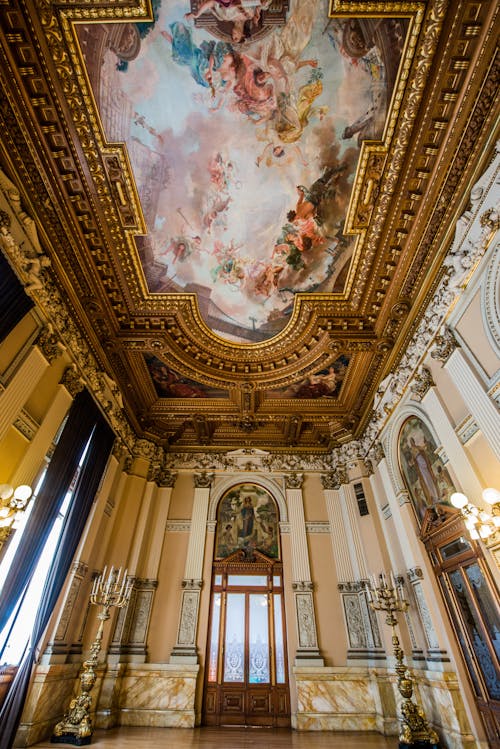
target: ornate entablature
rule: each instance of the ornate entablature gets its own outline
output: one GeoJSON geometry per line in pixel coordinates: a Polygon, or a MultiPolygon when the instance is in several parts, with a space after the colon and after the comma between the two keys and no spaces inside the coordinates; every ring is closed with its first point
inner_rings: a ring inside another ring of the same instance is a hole
{"type": "MultiPolygon", "coordinates": [[[[486,167],[480,155],[488,149],[496,95],[491,2],[427,2],[365,3],[361,15],[358,3],[296,0],[273,34],[283,34],[300,20],[304,39],[288,84],[294,96],[310,97],[307,116],[279,98],[279,84],[266,69],[261,70],[267,105],[258,99],[260,125],[251,122],[244,105],[257,91],[242,92],[239,78],[223,89],[204,84],[203,71],[180,66],[177,43],[188,37],[197,44],[210,38],[210,25],[190,26],[169,16],[168,2],[159,3],[154,20],[145,0],[124,0],[111,6],[81,1],[37,0],[29,10],[21,0],[0,6],[2,30],[0,75],[2,140],[0,158],[7,173],[16,175],[16,185],[2,178],[0,245],[76,365],[75,384],[82,378],[101,403],[126,448],[134,455],[143,441],[163,447],[166,456],[153,457],[155,477],[168,468],[172,453],[200,471],[232,466],[234,448],[269,450],[266,457],[251,455],[239,469],[289,472],[306,470],[331,471],[364,459],[420,364],[425,351],[499,226],[494,206],[487,202],[496,161],[476,185],[449,254],[443,255],[450,225],[463,210],[464,192],[486,167]],[[206,125],[199,145],[205,159],[188,178],[213,201],[208,206],[195,198],[167,200],[173,179],[184,179],[184,144],[172,135],[177,124],[165,121],[160,108],[131,92],[143,70],[150,69],[151,102],[163,71],[152,67],[152,54],[161,51],[173,79],[190,95],[179,103],[178,116],[206,125]],[[283,193],[279,211],[269,196],[289,169],[293,177],[293,217],[282,220],[266,246],[258,221],[238,235],[236,218],[243,191],[269,224],[292,197],[283,193]],[[338,63],[335,50],[341,49],[346,75],[342,96],[356,80],[370,103],[351,123],[332,108],[326,89],[338,63]],[[252,162],[236,160],[232,134],[246,144],[253,139],[252,162]],[[320,43],[308,29],[324,13],[326,33],[320,43]],[[217,150],[204,136],[217,124],[223,137],[217,150]],[[316,173],[307,158],[313,149],[322,163],[316,173]],[[227,205],[218,204],[211,186],[215,184],[227,205]],[[317,56],[307,60],[301,51],[307,46],[317,56]],[[293,134],[285,123],[297,121],[293,134]]],[[[220,63],[226,83],[242,61],[228,40],[220,63]]]]}

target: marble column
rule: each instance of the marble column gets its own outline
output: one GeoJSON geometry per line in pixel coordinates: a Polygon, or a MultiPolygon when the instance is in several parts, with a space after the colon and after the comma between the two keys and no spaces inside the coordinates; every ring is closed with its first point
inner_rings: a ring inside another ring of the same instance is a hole
{"type": "Polygon", "coordinates": [[[302,492],[303,478],[301,474],[294,473],[285,476],[286,494],[290,524],[292,560],[292,586],[294,591],[298,639],[298,647],[296,652],[295,661],[295,666],[324,666],[324,661],[319,652],[313,594],[313,584],[311,579],[302,492]]]}
{"type": "Polygon", "coordinates": [[[452,379],[475,421],[497,458],[500,459],[500,412],[485,390],[482,382],[463,352],[450,329],[445,329],[443,333],[435,339],[436,345],[431,353],[432,357],[442,362],[452,379]]]}
{"type": "Polygon", "coordinates": [[[170,663],[197,664],[198,660],[196,641],[198,624],[199,606],[202,583],[203,565],[205,546],[210,489],[213,481],[213,474],[202,473],[195,474],[194,481],[195,485],[191,527],[184,576],[181,609],[176,642],[170,657],[170,663]]]}

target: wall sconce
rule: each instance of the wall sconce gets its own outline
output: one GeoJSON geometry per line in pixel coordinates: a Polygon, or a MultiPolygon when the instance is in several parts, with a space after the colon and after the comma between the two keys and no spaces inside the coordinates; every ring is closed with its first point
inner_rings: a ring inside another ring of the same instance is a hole
{"type": "Polygon", "coordinates": [[[465,494],[458,492],[453,493],[450,497],[450,502],[455,508],[459,509],[464,517],[465,525],[469,532],[471,538],[475,540],[480,539],[485,539],[495,534],[500,528],[500,508],[498,505],[500,502],[500,491],[493,488],[487,488],[482,493],[483,500],[491,506],[491,514],[471,503],[465,494]]]}
{"type": "Polygon", "coordinates": [[[17,528],[19,524],[20,518],[25,509],[32,494],[32,490],[30,486],[26,485],[21,485],[14,489],[11,485],[3,484],[0,487],[0,550],[9,537],[13,529],[17,528]]]}

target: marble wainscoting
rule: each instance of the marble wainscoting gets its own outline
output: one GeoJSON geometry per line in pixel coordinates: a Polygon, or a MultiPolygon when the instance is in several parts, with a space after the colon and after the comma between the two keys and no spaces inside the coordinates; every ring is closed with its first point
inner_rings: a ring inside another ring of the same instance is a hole
{"type": "Polygon", "coordinates": [[[120,694],[120,724],[126,726],[179,727],[195,727],[195,703],[196,683],[199,669],[199,665],[169,664],[128,664],[121,677],[120,694]]]}
{"type": "MultiPolygon", "coordinates": [[[[452,671],[438,672],[434,671],[412,671],[416,681],[416,686],[414,690],[414,700],[423,707],[426,717],[440,736],[440,744],[445,749],[481,749],[486,745],[474,738],[460,691],[457,675],[452,671]]],[[[398,692],[398,702],[400,697],[398,692]]]]}
{"type": "Polygon", "coordinates": [[[70,664],[56,664],[38,665],[25,703],[21,720],[14,745],[16,747],[24,747],[29,746],[51,736],[54,727],[61,718],[68,707],[69,703],[79,684],[77,680],[80,670],[80,663],[70,664]]]}
{"type": "MultiPolygon", "coordinates": [[[[386,669],[365,669],[357,667],[332,668],[297,667],[293,669],[297,690],[297,712],[292,717],[292,725],[299,730],[376,731],[389,736],[398,735],[400,726],[398,718],[401,699],[397,686],[395,673],[386,669]]],[[[454,672],[412,671],[416,681],[414,700],[422,706],[429,722],[439,734],[441,748],[446,749],[483,749],[482,744],[473,736],[459,688],[457,676],[454,672]]]]}
{"type": "Polygon", "coordinates": [[[388,735],[396,735],[398,730],[397,721],[395,716],[396,708],[392,685],[388,682],[386,673],[381,673],[378,680],[375,670],[356,667],[294,667],[293,672],[296,680],[297,694],[297,713],[292,718],[292,725],[299,730],[370,731],[379,731],[388,735]]]}

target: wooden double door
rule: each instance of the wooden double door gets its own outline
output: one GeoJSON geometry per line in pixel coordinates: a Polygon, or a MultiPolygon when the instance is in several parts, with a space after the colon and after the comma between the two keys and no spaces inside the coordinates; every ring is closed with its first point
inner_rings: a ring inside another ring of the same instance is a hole
{"type": "Polygon", "coordinates": [[[214,565],[212,584],[210,621],[206,661],[206,674],[203,707],[203,724],[208,725],[236,725],[288,727],[290,723],[290,710],[282,577],[282,566],[257,552],[251,562],[243,561],[238,552],[222,562],[214,565]]]}

